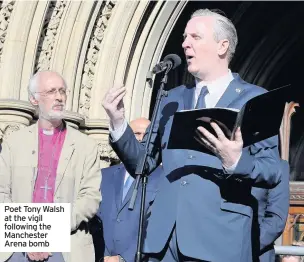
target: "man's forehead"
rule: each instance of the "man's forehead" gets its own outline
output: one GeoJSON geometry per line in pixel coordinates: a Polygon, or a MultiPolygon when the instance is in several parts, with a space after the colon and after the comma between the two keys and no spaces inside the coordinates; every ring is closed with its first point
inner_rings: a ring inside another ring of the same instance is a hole
{"type": "Polygon", "coordinates": [[[141,131],[145,130],[148,126],[147,124],[143,123],[137,123],[133,125],[131,125],[133,129],[137,131],[141,131]]]}
{"type": "Polygon", "coordinates": [[[149,124],[149,121],[139,120],[135,120],[130,123],[130,126],[134,133],[135,132],[145,132],[145,131],[149,124]]]}
{"type": "Polygon", "coordinates": [[[46,76],[41,76],[39,85],[45,88],[49,89],[56,88],[65,88],[64,80],[58,75],[44,75],[46,76]]]}
{"type": "Polygon", "coordinates": [[[184,34],[199,33],[204,32],[212,29],[215,21],[215,18],[211,16],[196,16],[198,17],[194,17],[189,20],[185,29],[184,34]]]}

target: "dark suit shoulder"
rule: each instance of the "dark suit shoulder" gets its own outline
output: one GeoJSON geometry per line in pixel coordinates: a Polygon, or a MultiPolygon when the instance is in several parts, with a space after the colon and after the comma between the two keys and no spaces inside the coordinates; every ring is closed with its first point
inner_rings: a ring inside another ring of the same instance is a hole
{"type": "Polygon", "coordinates": [[[254,96],[256,96],[264,93],[268,91],[262,87],[249,83],[242,79],[238,74],[234,73],[234,79],[240,83],[238,84],[241,84],[246,94],[254,96]]]}
{"type": "Polygon", "coordinates": [[[118,165],[111,166],[106,168],[102,168],[101,170],[102,180],[101,185],[101,189],[104,193],[105,191],[105,190],[115,183],[115,179],[116,175],[122,174],[120,173],[122,172],[118,172],[121,168],[125,168],[124,167],[122,164],[118,164],[118,165]]]}
{"type": "Polygon", "coordinates": [[[258,86],[248,83],[244,81],[243,85],[244,85],[243,91],[241,95],[244,98],[246,98],[246,100],[250,100],[250,99],[262,94],[269,92],[267,90],[259,86],[258,86]]]}
{"type": "Polygon", "coordinates": [[[152,189],[156,191],[158,187],[160,181],[163,176],[163,170],[162,166],[158,166],[149,176],[149,179],[148,186],[152,189]]]}
{"type": "Polygon", "coordinates": [[[184,91],[187,87],[184,85],[180,85],[182,86],[178,86],[168,91],[168,96],[164,97],[162,101],[162,106],[160,107],[164,107],[167,104],[178,99],[183,96],[183,93],[184,91]]]}
{"type": "Polygon", "coordinates": [[[178,96],[182,94],[182,92],[186,89],[184,88],[188,88],[184,85],[179,85],[181,86],[178,86],[170,90],[169,90],[168,94],[169,98],[171,96],[178,96]]]}
{"type": "Polygon", "coordinates": [[[152,176],[156,178],[158,178],[162,175],[163,171],[163,170],[162,166],[158,166],[151,174],[150,176],[152,176]]]}
{"type": "Polygon", "coordinates": [[[119,165],[114,165],[109,167],[103,168],[101,170],[102,174],[105,175],[113,175],[116,171],[120,169],[124,169],[124,168],[123,164],[117,164],[119,165]]]}

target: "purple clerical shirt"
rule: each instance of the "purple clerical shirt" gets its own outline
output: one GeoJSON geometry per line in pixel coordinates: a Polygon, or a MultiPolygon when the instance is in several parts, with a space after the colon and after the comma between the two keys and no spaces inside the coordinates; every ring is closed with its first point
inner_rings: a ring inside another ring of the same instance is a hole
{"type": "Polygon", "coordinates": [[[54,203],[55,180],[56,182],[57,169],[59,160],[65,138],[66,133],[66,129],[56,128],[53,132],[49,133],[41,128],[39,128],[39,143],[38,166],[38,171],[33,194],[33,203],[54,203]],[[47,182],[45,181],[48,176],[47,182]]]}

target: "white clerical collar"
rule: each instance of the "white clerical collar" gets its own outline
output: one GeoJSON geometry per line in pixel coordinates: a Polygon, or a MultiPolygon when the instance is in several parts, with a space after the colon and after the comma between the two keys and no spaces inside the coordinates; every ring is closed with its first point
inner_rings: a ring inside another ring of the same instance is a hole
{"type": "Polygon", "coordinates": [[[54,134],[54,130],[48,130],[44,129],[42,130],[43,134],[48,135],[49,135],[49,136],[54,134]]]}
{"type": "Polygon", "coordinates": [[[208,91],[212,96],[212,94],[221,92],[221,91],[226,89],[230,83],[234,78],[232,74],[230,69],[228,69],[228,73],[215,80],[211,81],[202,81],[198,82],[196,79],[196,88],[197,86],[200,90],[202,86],[207,86],[208,91]]]}
{"type": "Polygon", "coordinates": [[[64,128],[64,126],[62,122],[58,127],[57,127],[53,129],[45,129],[41,127],[39,122],[38,121],[38,126],[40,131],[38,132],[42,132],[45,136],[46,135],[50,136],[62,131],[64,128]]]}

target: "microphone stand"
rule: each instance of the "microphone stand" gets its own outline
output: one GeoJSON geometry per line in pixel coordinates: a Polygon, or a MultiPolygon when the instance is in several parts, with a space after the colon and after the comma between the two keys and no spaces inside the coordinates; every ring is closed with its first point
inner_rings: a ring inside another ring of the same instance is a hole
{"type": "Polygon", "coordinates": [[[142,252],[143,238],[145,207],[146,190],[146,186],[148,182],[148,177],[146,173],[147,172],[146,168],[146,164],[147,158],[149,154],[149,147],[151,140],[151,138],[159,108],[161,101],[163,97],[168,95],[168,92],[164,90],[164,87],[167,83],[168,77],[167,75],[174,65],[171,62],[167,67],[163,78],[162,78],[160,87],[157,94],[156,103],[154,108],[151,122],[146,141],[144,154],[142,155],[138,163],[135,174],[136,174],[136,178],[135,185],[130,202],[129,209],[133,211],[137,193],[138,191],[139,182],[140,180],[142,185],[141,192],[141,203],[140,214],[139,227],[137,247],[136,257],[135,262],[142,262],[142,252]]]}

